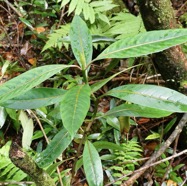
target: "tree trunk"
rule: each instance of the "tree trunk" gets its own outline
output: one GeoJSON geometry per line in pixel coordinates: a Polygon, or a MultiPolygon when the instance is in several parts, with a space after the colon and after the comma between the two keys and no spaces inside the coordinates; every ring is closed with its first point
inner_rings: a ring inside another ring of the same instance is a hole
{"type": "MultiPolygon", "coordinates": [[[[176,46],[161,52],[157,53],[153,55],[153,61],[156,67],[161,74],[163,78],[167,83],[167,86],[176,90],[180,89],[183,93],[184,92],[186,88],[186,84],[185,80],[187,76],[187,60],[180,46],[176,46]]],[[[170,0],[138,0],[140,12],[146,29],[147,31],[156,30],[162,30],[166,29],[179,28],[179,26],[175,18],[174,11],[172,7],[170,0]]]]}

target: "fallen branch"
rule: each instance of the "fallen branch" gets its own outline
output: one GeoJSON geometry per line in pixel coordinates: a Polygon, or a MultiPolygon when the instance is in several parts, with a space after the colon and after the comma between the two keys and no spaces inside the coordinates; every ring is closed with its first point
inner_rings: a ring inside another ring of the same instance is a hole
{"type": "MultiPolygon", "coordinates": [[[[184,126],[186,125],[187,121],[187,114],[184,114],[182,118],[179,123],[175,129],[166,141],[161,147],[158,151],[155,151],[148,161],[137,171],[126,181],[122,184],[122,186],[126,186],[133,185],[134,182],[147,170],[150,166],[151,165],[155,162],[157,158],[159,158],[172,143],[175,139],[181,132],[184,126]]],[[[177,154],[173,155],[174,156],[177,154]]],[[[186,150],[185,151],[186,153],[186,150]]]]}
{"type": "Polygon", "coordinates": [[[17,143],[13,142],[10,148],[9,156],[12,162],[23,171],[29,175],[33,180],[35,182],[36,186],[55,186],[55,182],[54,181],[43,169],[39,168],[35,162],[19,147],[17,143]]]}

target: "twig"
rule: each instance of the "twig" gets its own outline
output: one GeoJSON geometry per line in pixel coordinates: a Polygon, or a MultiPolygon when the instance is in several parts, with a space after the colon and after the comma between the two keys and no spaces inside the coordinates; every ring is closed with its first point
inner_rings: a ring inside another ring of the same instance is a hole
{"type": "MultiPolygon", "coordinates": [[[[170,162],[168,166],[167,167],[166,171],[162,179],[162,181],[163,183],[166,177],[167,177],[168,173],[170,170],[170,169],[172,166],[174,159],[174,157],[170,162]]],[[[178,137],[176,137],[174,146],[173,150],[173,154],[176,154],[177,147],[179,138],[179,135],[176,136],[178,137]]]]}
{"type": "Polygon", "coordinates": [[[186,177],[182,184],[179,186],[184,186],[187,181],[187,177],[186,177]]]}
{"type": "MultiPolygon", "coordinates": [[[[150,164],[153,164],[156,160],[159,156],[160,157],[176,138],[181,132],[183,128],[186,124],[187,120],[187,112],[186,115],[185,113],[179,123],[175,129],[160,149],[154,153],[153,154],[147,162],[136,172],[126,181],[122,184],[122,186],[126,186],[133,185],[133,184],[150,166],[150,164]]],[[[172,155],[172,158],[175,157],[180,154],[180,153],[172,155]]],[[[181,151],[184,153],[186,153],[187,151],[186,149],[185,151],[181,151]]]]}
{"type": "MultiPolygon", "coordinates": [[[[150,165],[145,165],[139,169],[124,175],[118,179],[116,179],[116,180],[105,185],[105,186],[109,186],[114,183],[118,181],[123,179],[125,177],[129,176],[133,174],[138,174],[142,172],[142,171],[145,172],[145,170],[149,168],[164,162],[177,157],[182,155],[186,153],[187,153],[187,149],[184,150],[179,153],[173,155],[164,159],[158,161],[154,163],[148,164],[150,165]]],[[[127,185],[122,184],[122,186],[127,186],[131,185],[131,184],[127,185]]],[[[152,159],[150,157],[150,159],[148,161],[152,159]]],[[[134,181],[136,181],[135,179],[134,181]]],[[[132,184],[133,185],[133,182],[132,184]]]]}
{"type": "MultiPolygon", "coordinates": [[[[48,145],[49,143],[49,141],[46,135],[42,125],[40,121],[33,111],[31,110],[27,110],[27,112],[30,112],[35,118],[42,132],[47,143],[48,145]]],[[[56,168],[58,174],[60,185],[63,186],[63,184],[60,172],[59,167],[56,168]]]]}
{"type": "Polygon", "coordinates": [[[17,16],[23,17],[23,15],[11,4],[8,0],[4,0],[5,3],[14,11],[19,15],[17,16]]]}

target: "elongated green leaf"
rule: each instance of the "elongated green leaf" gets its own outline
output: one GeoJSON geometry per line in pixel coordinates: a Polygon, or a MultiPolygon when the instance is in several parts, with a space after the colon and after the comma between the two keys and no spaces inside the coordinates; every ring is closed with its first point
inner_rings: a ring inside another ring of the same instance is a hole
{"type": "Polygon", "coordinates": [[[124,151],[124,149],[120,146],[114,143],[106,141],[96,141],[98,142],[94,142],[93,144],[97,150],[102,149],[109,149],[113,150],[124,151]]]}
{"type": "Polygon", "coordinates": [[[90,98],[91,90],[89,86],[87,85],[78,85],[67,91],[63,97],[60,108],[61,112],[61,116],[63,123],[64,127],[67,129],[70,134],[74,136],[74,135],[80,127],[82,124],[86,116],[90,106],[90,98]]]}
{"type": "Polygon", "coordinates": [[[36,160],[38,166],[43,168],[46,167],[51,164],[54,160],[60,156],[62,152],[66,149],[71,142],[72,140],[71,136],[69,134],[66,129],[61,129],[63,130],[59,131],[48,145],[46,149],[39,154],[36,160]]]}
{"type": "Polygon", "coordinates": [[[91,142],[87,141],[86,141],[83,153],[83,163],[84,169],[89,186],[102,186],[103,184],[103,172],[102,167],[101,160],[97,151],[91,142]]]}
{"type": "Polygon", "coordinates": [[[85,70],[86,65],[91,61],[92,57],[92,51],[93,53],[92,44],[92,37],[86,24],[79,16],[75,16],[71,24],[70,33],[71,46],[76,59],[83,70],[85,70]]]}
{"type": "Polygon", "coordinates": [[[141,65],[142,64],[138,64],[138,65],[133,66],[123,70],[111,76],[96,83],[92,85],[91,84],[92,93],[93,93],[98,90],[108,82],[118,75],[122,73],[123,72],[127,71],[131,69],[141,65]]]}
{"type": "Polygon", "coordinates": [[[184,95],[176,91],[172,90],[171,89],[158,86],[150,85],[138,85],[128,84],[130,85],[126,85],[115,88],[106,93],[105,96],[108,95],[116,97],[123,100],[126,100],[133,103],[144,106],[152,108],[155,108],[163,111],[172,112],[178,112],[180,113],[187,112],[187,96],[184,95]]]}
{"type": "Polygon", "coordinates": [[[174,29],[172,30],[168,30],[152,31],[144,33],[141,33],[133,37],[129,37],[124,39],[122,39],[112,44],[101,53],[95,60],[98,60],[106,58],[121,58],[138,57],[144,55],[146,55],[164,50],[170,47],[184,43],[187,41],[187,29],[174,29]]]}
{"type": "Polygon", "coordinates": [[[171,112],[165,110],[155,109],[156,108],[147,107],[135,104],[123,104],[118,106],[117,106],[105,113],[102,117],[112,116],[116,117],[121,116],[140,117],[157,118],[164,117],[169,115],[173,112],[169,111],[171,112]]]}
{"type": "Polygon", "coordinates": [[[26,92],[34,87],[38,85],[50,77],[64,69],[70,67],[74,67],[74,65],[45,65],[47,66],[38,67],[28,71],[14,78],[0,86],[0,103],[4,102],[20,95],[26,92]]]}
{"type": "Polygon", "coordinates": [[[48,88],[34,88],[19,96],[7,101],[2,103],[1,105],[4,107],[15,109],[34,109],[39,108],[45,106],[51,105],[60,102],[62,99],[63,95],[66,91],[62,89],[48,88]]]}

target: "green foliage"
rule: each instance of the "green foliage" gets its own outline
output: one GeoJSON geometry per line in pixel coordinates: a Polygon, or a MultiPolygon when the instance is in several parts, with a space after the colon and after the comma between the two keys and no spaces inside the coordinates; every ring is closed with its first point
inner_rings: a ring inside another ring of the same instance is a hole
{"type": "Polygon", "coordinates": [[[74,87],[67,92],[64,96],[62,100],[60,108],[61,112],[62,121],[64,126],[70,134],[73,137],[82,124],[86,116],[90,106],[90,96],[91,92],[90,91],[90,87],[87,85],[79,85],[75,87],[74,87]]]}
{"type": "Polygon", "coordinates": [[[158,118],[170,115],[172,112],[165,110],[164,111],[159,109],[159,108],[156,109],[151,107],[151,103],[150,105],[146,105],[145,107],[137,104],[123,104],[118,106],[117,106],[113,108],[107,112],[103,115],[100,117],[106,117],[110,116],[115,117],[123,116],[140,117],[147,117],[152,118],[150,117],[157,118],[158,118]]]}
{"type": "Polygon", "coordinates": [[[89,64],[92,58],[93,49],[92,48],[92,38],[86,24],[79,16],[75,16],[71,24],[70,35],[71,45],[74,55],[77,60],[77,61],[81,67],[82,71],[86,69],[86,65],[89,64]]]}
{"type": "MultiPolygon", "coordinates": [[[[107,169],[111,174],[114,179],[114,180],[118,178],[123,177],[124,175],[129,173],[135,170],[135,166],[139,166],[138,159],[142,157],[141,153],[142,151],[141,147],[138,143],[135,138],[125,143],[122,143],[121,146],[123,150],[121,151],[117,150],[113,152],[115,156],[112,162],[112,166],[107,169]]],[[[127,177],[124,177],[123,179],[115,183],[117,185],[121,185],[122,181],[123,180],[127,180],[127,177]]]]}
{"type": "MultiPolygon", "coordinates": [[[[173,90],[157,86],[149,85],[125,85],[114,88],[99,96],[96,91],[100,90],[104,85],[125,70],[115,74],[99,82],[95,83],[91,86],[88,83],[90,79],[88,71],[91,64],[98,60],[109,58],[128,58],[151,54],[185,42],[187,41],[187,31],[183,29],[147,32],[116,41],[108,47],[96,58],[92,59],[92,38],[89,30],[86,24],[79,16],[75,16],[71,25],[69,38],[74,56],[79,65],[48,65],[32,69],[7,82],[0,86],[0,105],[16,109],[22,108],[27,109],[35,108],[38,115],[48,124],[55,129],[53,135],[49,136],[51,140],[47,146],[42,152],[38,154],[36,161],[40,167],[45,168],[52,164],[54,160],[60,156],[63,151],[67,150],[73,140],[79,144],[78,153],[82,155],[81,149],[84,149],[83,154],[83,167],[89,185],[103,185],[103,173],[101,159],[99,155],[102,150],[107,148],[114,158],[112,162],[115,162],[116,166],[111,166],[109,170],[115,179],[120,177],[130,171],[135,171],[135,166],[139,164],[135,160],[141,157],[141,149],[136,140],[131,140],[121,145],[120,126],[120,122],[124,122],[124,117],[128,118],[128,127],[126,124],[127,133],[131,124],[128,117],[144,117],[157,118],[167,116],[174,112],[178,112],[182,113],[187,111],[187,97],[184,95],[173,90]],[[61,71],[65,74],[59,78],[66,78],[54,87],[62,87],[63,90],[55,88],[35,88],[51,77],[61,71]],[[120,99],[118,103],[111,104],[108,112],[99,111],[99,102],[101,98],[111,96],[120,99]],[[80,74],[74,78],[68,74],[68,68],[75,68],[80,74]],[[91,129],[95,123],[99,126],[102,122],[101,133],[95,134],[91,129]],[[55,108],[51,107],[51,113],[49,114],[46,106],[55,104],[55,108]],[[102,134],[110,133],[108,138],[111,142],[105,142],[107,137],[102,134]],[[86,139],[99,140],[93,144],[86,139]],[[52,121],[46,117],[51,116],[54,120],[52,121]],[[110,132],[111,128],[114,132],[111,136],[110,132]],[[38,107],[44,107],[42,112],[38,107]],[[128,101],[128,104],[123,102],[128,101]],[[90,108],[90,105],[95,108],[90,108]]],[[[28,134],[28,130],[33,130],[32,124],[25,126],[30,121],[21,110],[22,115],[19,118],[23,127],[24,131],[24,147],[29,148],[31,141],[31,134],[27,142],[25,138],[25,134],[28,134]]],[[[70,1],[62,1],[62,6],[70,2],[69,13],[74,10],[80,12],[81,7],[77,0],[70,1]]],[[[98,11],[104,11],[108,6],[104,7],[104,1],[96,1],[89,3],[98,11]]],[[[57,43],[61,30],[59,35],[52,35],[48,44],[44,47],[43,51],[57,43]],[[56,37],[55,42],[51,42],[53,37],[56,37]]],[[[8,114],[17,121],[17,115],[9,109],[7,109],[8,114]]],[[[124,129],[124,123],[121,123],[121,130],[124,129]]],[[[77,167],[81,167],[81,159],[77,167]]],[[[71,60],[70,64],[75,62],[71,60]]],[[[91,22],[95,19],[91,18],[91,22]]],[[[133,68],[132,66],[126,70],[133,68]]],[[[103,159],[107,159],[106,155],[103,159]]]]}
{"type": "Polygon", "coordinates": [[[13,164],[10,159],[9,156],[9,151],[11,142],[7,142],[0,150],[0,160],[1,158],[0,165],[0,181],[6,182],[4,181],[18,181],[18,182],[23,180],[23,179],[27,177],[27,175],[13,164]]]}
{"type": "Polygon", "coordinates": [[[50,77],[59,72],[63,69],[70,67],[72,67],[73,66],[63,65],[47,65],[43,67],[39,67],[26,72],[17,77],[14,78],[2,85],[0,89],[0,103],[2,103],[6,101],[16,97],[26,92],[46,80],[50,77]]]}
{"type": "MultiPolygon", "coordinates": [[[[175,167],[170,166],[170,165],[169,161],[164,161],[166,162],[163,162],[156,166],[155,169],[154,175],[158,178],[164,178],[162,177],[166,176],[166,178],[171,180],[175,182],[180,185],[183,181],[183,179],[179,176],[178,175],[177,170],[178,172],[180,168],[184,166],[184,164],[179,164],[175,167]],[[167,175],[165,175],[166,173],[166,169],[167,171],[167,175]]],[[[162,159],[166,158],[166,155],[164,154],[162,154],[162,159]]]]}
{"type": "Polygon", "coordinates": [[[141,32],[145,32],[145,30],[141,16],[137,16],[137,17],[133,15],[126,11],[124,11],[122,12],[117,13],[112,17],[111,17],[110,21],[110,25],[109,29],[105,32],[106,35],[115,36],[116,39],[120,39],[136,35],[141,32]]]}
{"type": "Polygon", "coordinates": [[[87,141],[86,141],[83,153],[83,164],[87,180],[90,186],[102,186],[103,184],[103,172],[102,167],[101,160],[97,151],[94,146],[93,146],[91,142],[87,141]]]}
{"type": "Polygon", "coordinates": [[[30,90],[26,92],[26,93],[14,98],[9,100],[2,103],[2,107],[3,106],[7,108],[18,109],[34,109],[39,108],[45,106],[51,105],[57,103],[61,100],[63,96],[66,91],[61,89],[49,88],[34,88],[30,90]]]}
{"type": "Polygon", "coordinates": [[[184,95],[176,91],[163,87],[156,86],[152,85],[138,85],[128,84],[130,85],[126,85],[115,88],[106,93],[105,96],[108,95],[116,97],[120,99],[144,106],[166,111],[169,112],[180,112],[182,113],[187,111],[187,97],[184,95]]]}
{"type": "Polygon", "coordinates": [[[69,44],[68,44],[64,42],[63,42],[63,38],[67,36],[69,32],[70,28],[70,24],[65,24],[67,25],[62,25],[59,29],[55,30],[54,31],[54,32],[50,34],[46,43],[42,50],[42,52],[43,52],[48,49],[52,47],[58,48],[59,50],[61,49],[63,44],[64,44],[65,47],[68,48],[69,44]]]}
{"type": "Polygon", "coordinates": [[[185,29],[175,29],[171,30],[153,31],[138,34],[132,37],[128,37],[115,42],[105,49],[95,60],[103,59],[108,58],[124,58],[137,57],[150,54],[153,53],[159,52],[170,47],[180,44],[184,43],[184,40],[187,40],[187,30],[185,29]]]}
{"type": "Polygon", "coordinates": [[[71,143],[72,139],[70,135],[67,131],[66,129],[63,129],[58,132],[49,144],[46,149],[39,154],[36,160],[36,161],[40,167],[46,167],[52,163],[55,159],[59,157],[62,152],[67,148],[70,143],[71,143]]]}
{"type": "Polygon", "coordinates": [[[113,8],[117,6],[111,2],[113,1],[109,0],[101,1],[103,0],[98,1],[84,0],[61,0],[61,8],[69,3],[68,14],[70,14],[74,11],[76,15],[80,15],[82,13],[84,17],[85,20],[89,20],[92,25],[96,20],[97,19],[101,20],[107,23],[109,23],[109,21],[107,17],[106,12],[113,9],[113,8]]]}

